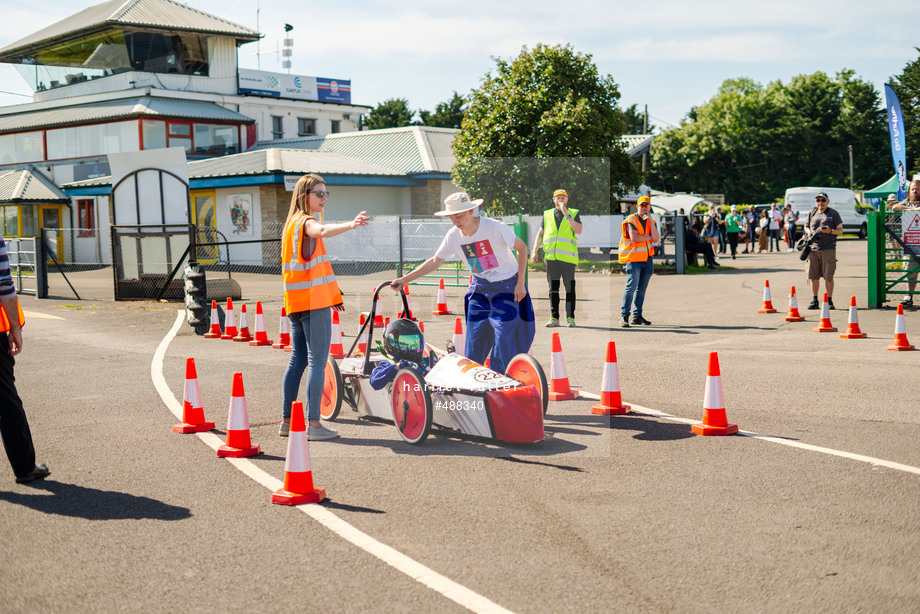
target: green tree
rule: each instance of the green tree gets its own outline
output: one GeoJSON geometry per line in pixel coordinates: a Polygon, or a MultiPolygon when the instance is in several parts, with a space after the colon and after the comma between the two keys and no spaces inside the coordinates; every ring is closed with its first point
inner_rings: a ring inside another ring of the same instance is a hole
{"type": "Polygon", "coordinates": [[[365,118],[364,123],[370,129],[378,129],[408,126],[412,123],[413,112],[410,110],[408,100],[400,98],[396,98],[387,100],[377,105],[365,118]]]}
{"type": "Polygon", "coordinates": [[[438,104],[434,112],[423,110],[418,111],[420,119],[418,125],[459,129],[463,120],[465,99],[454,90],[452,97],[447,101],[438,104]]]}
{"type": "Polygon", "coordinates": [[[853,146],[855,187],[873,187],[891,175],[883,163],[886,147],[885,117],[878,92],[869,84],[854,77],[852,70],[843,70],[833,79],[821,72],[795,77],[786,85],[776,81],[765,87],[748,79],[725,80],[716,95],[703,106],[692,109],[680,127],[668,131],[656,138],[652,146],[652,170],[650,182],[670,191],[689,191],[707,193],[724,193],[730,202],[771,202],[789,187],[797,185],[850,186],[848,146],[853,146]]]}
{"type": "Polygon", "coordinates": [[[623,113],[616,108],[620,93],[611,76],[601,76],[589,55],[576,53],[570,45],[550,46],[538,44],[533,50],[524,47],[520,55],[512,61],[496,60],[495,74],[488,73],[480,87],[472,92],[467,112],[453,146],[457,160],[452,170],[453,181],[476,198],[485,198],[488,213],[501,215],[515,213],[537,214],[550,206],[553,189],[563,187],[569,191],[571,205],[586,213],[609,213],[612,203],[611,185],[620,193],[639,184],[640,174],[635,164],[625,153],[620,139],[624,128],[623,113]]]}
{"type": "MultiPolygon", "coordinates": [[[[892,77],[891,84],[897,95],[902,109],[906,143],[906,149],[907,167],[910,171],[909,176],[916,172],[920,171],[920,56],[919,58],[906,64],[900,75],[892,77]]],[[[889,168],[893,168],[890,163],[889,155],[889,168]]],[[[920,46],[916,50],[920,53],[920,46]]]]}
{"type": "Polygon", "coordinates": [[[649,122],[646,126],[645,121],[645,110],[640,111],[637,104],[634,104],[622,110],[624,122],[624,134],[653,134],[655,126],[649,122]]]}

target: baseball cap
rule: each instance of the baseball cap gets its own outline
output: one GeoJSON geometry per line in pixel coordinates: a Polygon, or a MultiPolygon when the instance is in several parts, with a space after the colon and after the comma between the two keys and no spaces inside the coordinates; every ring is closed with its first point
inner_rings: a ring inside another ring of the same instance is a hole
{"type": "Polygon", "coordinates": [[[815,195],[815,198],[822,197],[826,199],[828,199],[828,194],[825,192],[820,192],[815,195]]]}
{"type": "Polygon", "coordinates": [[[562,195],[563,196],[568,196],[566,190],[562,189],[558,189],[554,191],[553,196],[554,197],[562,195]]]}
{"type": "Polygon", "coordinates": [[[647,196],[641,196],[637,201],[636,206],[637,204],[637,207],[643,204],[649,204],[650,206],[650,198],[647,196]]]}

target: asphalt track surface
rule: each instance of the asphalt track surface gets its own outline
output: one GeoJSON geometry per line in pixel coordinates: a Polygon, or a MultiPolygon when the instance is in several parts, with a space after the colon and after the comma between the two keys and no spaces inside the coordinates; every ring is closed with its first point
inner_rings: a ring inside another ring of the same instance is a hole
{"type": "MultiPolygon", "coordinates": [[[[841,308],[857,295],[862,341],[812,331],[819,313],[803,310],[809,299],[798,258],[784,253],[741,257],[734,271],[652,278],[644,313],[654,326],[622,330],[615,325],[623,277],[579,276],[578,329],[559,329],[570,383],[593,397],[550,404],[545,443],[522,447],[436,435],[420,446],[405,445],[390,424],[365,420],[344,407],[336,426],[342,438],[310,445],[315,481],[330,497],[314,513],[269,503],[271,480],[283,480],[286,440],[277,437],[280,381],[288,356],[281,351],[199,338],[185,325],[172,337],[176,305],[22,300],[28,316],[24,352],[17,361],[17,384],[27,406],[40,462],[48,462],[53,475],[35,485],[0,485],[0,612],[243,611],[544,611],[919,611],[920,605],[920,424],[917,377],[920,352],[887,352],[894,334],[894,310],[866,311],[865,242],[843,241],[834,302],[841,308]],[[211,440],[224,436],[232,373],[243,372],[253,440],[264,452],[244,465],[217,458],[206,437],[172,433],[176,419],[155,384],[159,347],[164,387],[181,402],[185,357],[195,356],[206,416],[218,424],[211,440]],[[776,438],[695,436],[689,424],[701,418],[708,351],[719,351],[728,418],[745,432],[776,438]],[[589,413],[599,392],[606,341],[616,341],[622,395],[637,411],[626,416],[602,417],[589,413]],[[782,322],[789,286],[795,284],[806,323],[782,322]],[[769,278],[777,314],[758,314],[765,280],[769,278]]],[[[437,346],[451,336],[453,317],[426,317],[426,335],[437,346]]],[[[530,280],[541,325],[548,313],[544,279],[530,280]]],[[[550,333],[540,326],[533,352],[548,370],[550,333]]],[[[910,342],[920,343],[918,312],[905,317],[910,342]]],[[[277,336],[277,306],[267,306],[269,336],[277,336]]],[[[832,323],[844,331],[847,311],[832,311],[832,323]]],[[[418,297],[413,310],[431,312],[430,298],[418,297]]],[[[346,318],[346,335],[357,328],[346,318]]]]}

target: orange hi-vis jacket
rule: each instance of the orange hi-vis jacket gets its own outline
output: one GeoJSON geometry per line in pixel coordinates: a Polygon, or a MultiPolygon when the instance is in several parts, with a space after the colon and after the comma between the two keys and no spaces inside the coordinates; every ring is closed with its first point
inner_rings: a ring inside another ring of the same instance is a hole
{"type": "Polygon", "coordinates": [[[620,263],[637,262],[645,262],[650,257],[654,255],[654,247],[651,240],[647,241],[634,242],[630,241],[628,231],[630,223],[640,235],[651,235],[653,220],[650,216],[645,222],[644,229],[641,218],[636,214],[632,214],[622,221],[621,232],[621,238],[618,250],[618,259],[620,263]]]}
{"type": "Polygon", "coordinates": [[[335,278],[329,258],[321,238],[314,239],[315,245],[313,251],[305,257],[303,253],[306,239],[305,222],[313,217],[298,213],[293,217],[285,228],[282,240],[282,259],[283,267],[282,276],[284,287],[284,303],[287,314],[325,308],[342,304],[342,296],[335,278]]]}
{"type": "MultiPolygon", "coordinates": [[[[0,306],[0,333],[10,332],[11,328],[11,324],[7,315],[6,309],[0,306]]],[[[25,321],[24,313],[18,300],[17,301],[18,319],[21,328],[24,325],[25,321]]]]}

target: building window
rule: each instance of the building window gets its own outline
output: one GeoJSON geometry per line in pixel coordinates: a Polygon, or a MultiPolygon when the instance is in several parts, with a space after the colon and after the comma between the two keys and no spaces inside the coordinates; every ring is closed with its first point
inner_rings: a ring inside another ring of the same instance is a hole
{"type": "Polygon", "coordinates": [[[47,159],[52,160],[105,155],[111,153],[118,153],[138,151],[140,146],[137,120],[125,121],[46,130],[47,150],[47,159]]]}
{"type": "Polygon", "coordinates": [[[272,122],[272,139],[281,139],[284,137],[283,124],[283,116],[271,116],[272,122]]]}
{"type": "Polygon", "coordinates": [[[298,118],[298,136],[311,136],[316,134],[316,120],[311,118],[298,118]]]}
{"type": "Polygon", "coordinates": [[[95,222],[94,201],[91,199],[78,200],[78,237],[95,237],[95,222]]]}
{"type": "Polygon", "coordinates": [[[0,135],[0,164],[5,164],[40,161],[44,159],[44,152],[43,135],[41,131],[14,134],[0,135]]]}
{"type": "Polygon", "coordinates": [[[142,120],[143,146],[145,150],[165,148],[167,145],[167,139],[166,122],[154,120],[142,120]]]}
{"type": "Polygon", "coordinates": [[[169,140],[169,147],[183,147],[187,153],[191,153],[192,149],[191,128],[191,123],[184,123],[170,122],[168,126],[169,140]]]}
{"type": "Polygon", "coordinates": [[[337,133],[341,132],[341,120],[331,120],[331,133],[337,133]]]}
{"type": "Polygon", "coordinates": [[[195,154],[202,155],[218,156],[239,153],[239,133],[236,125],[201,124],[197,122],[194,126],[194,142],[195,154]]]}

